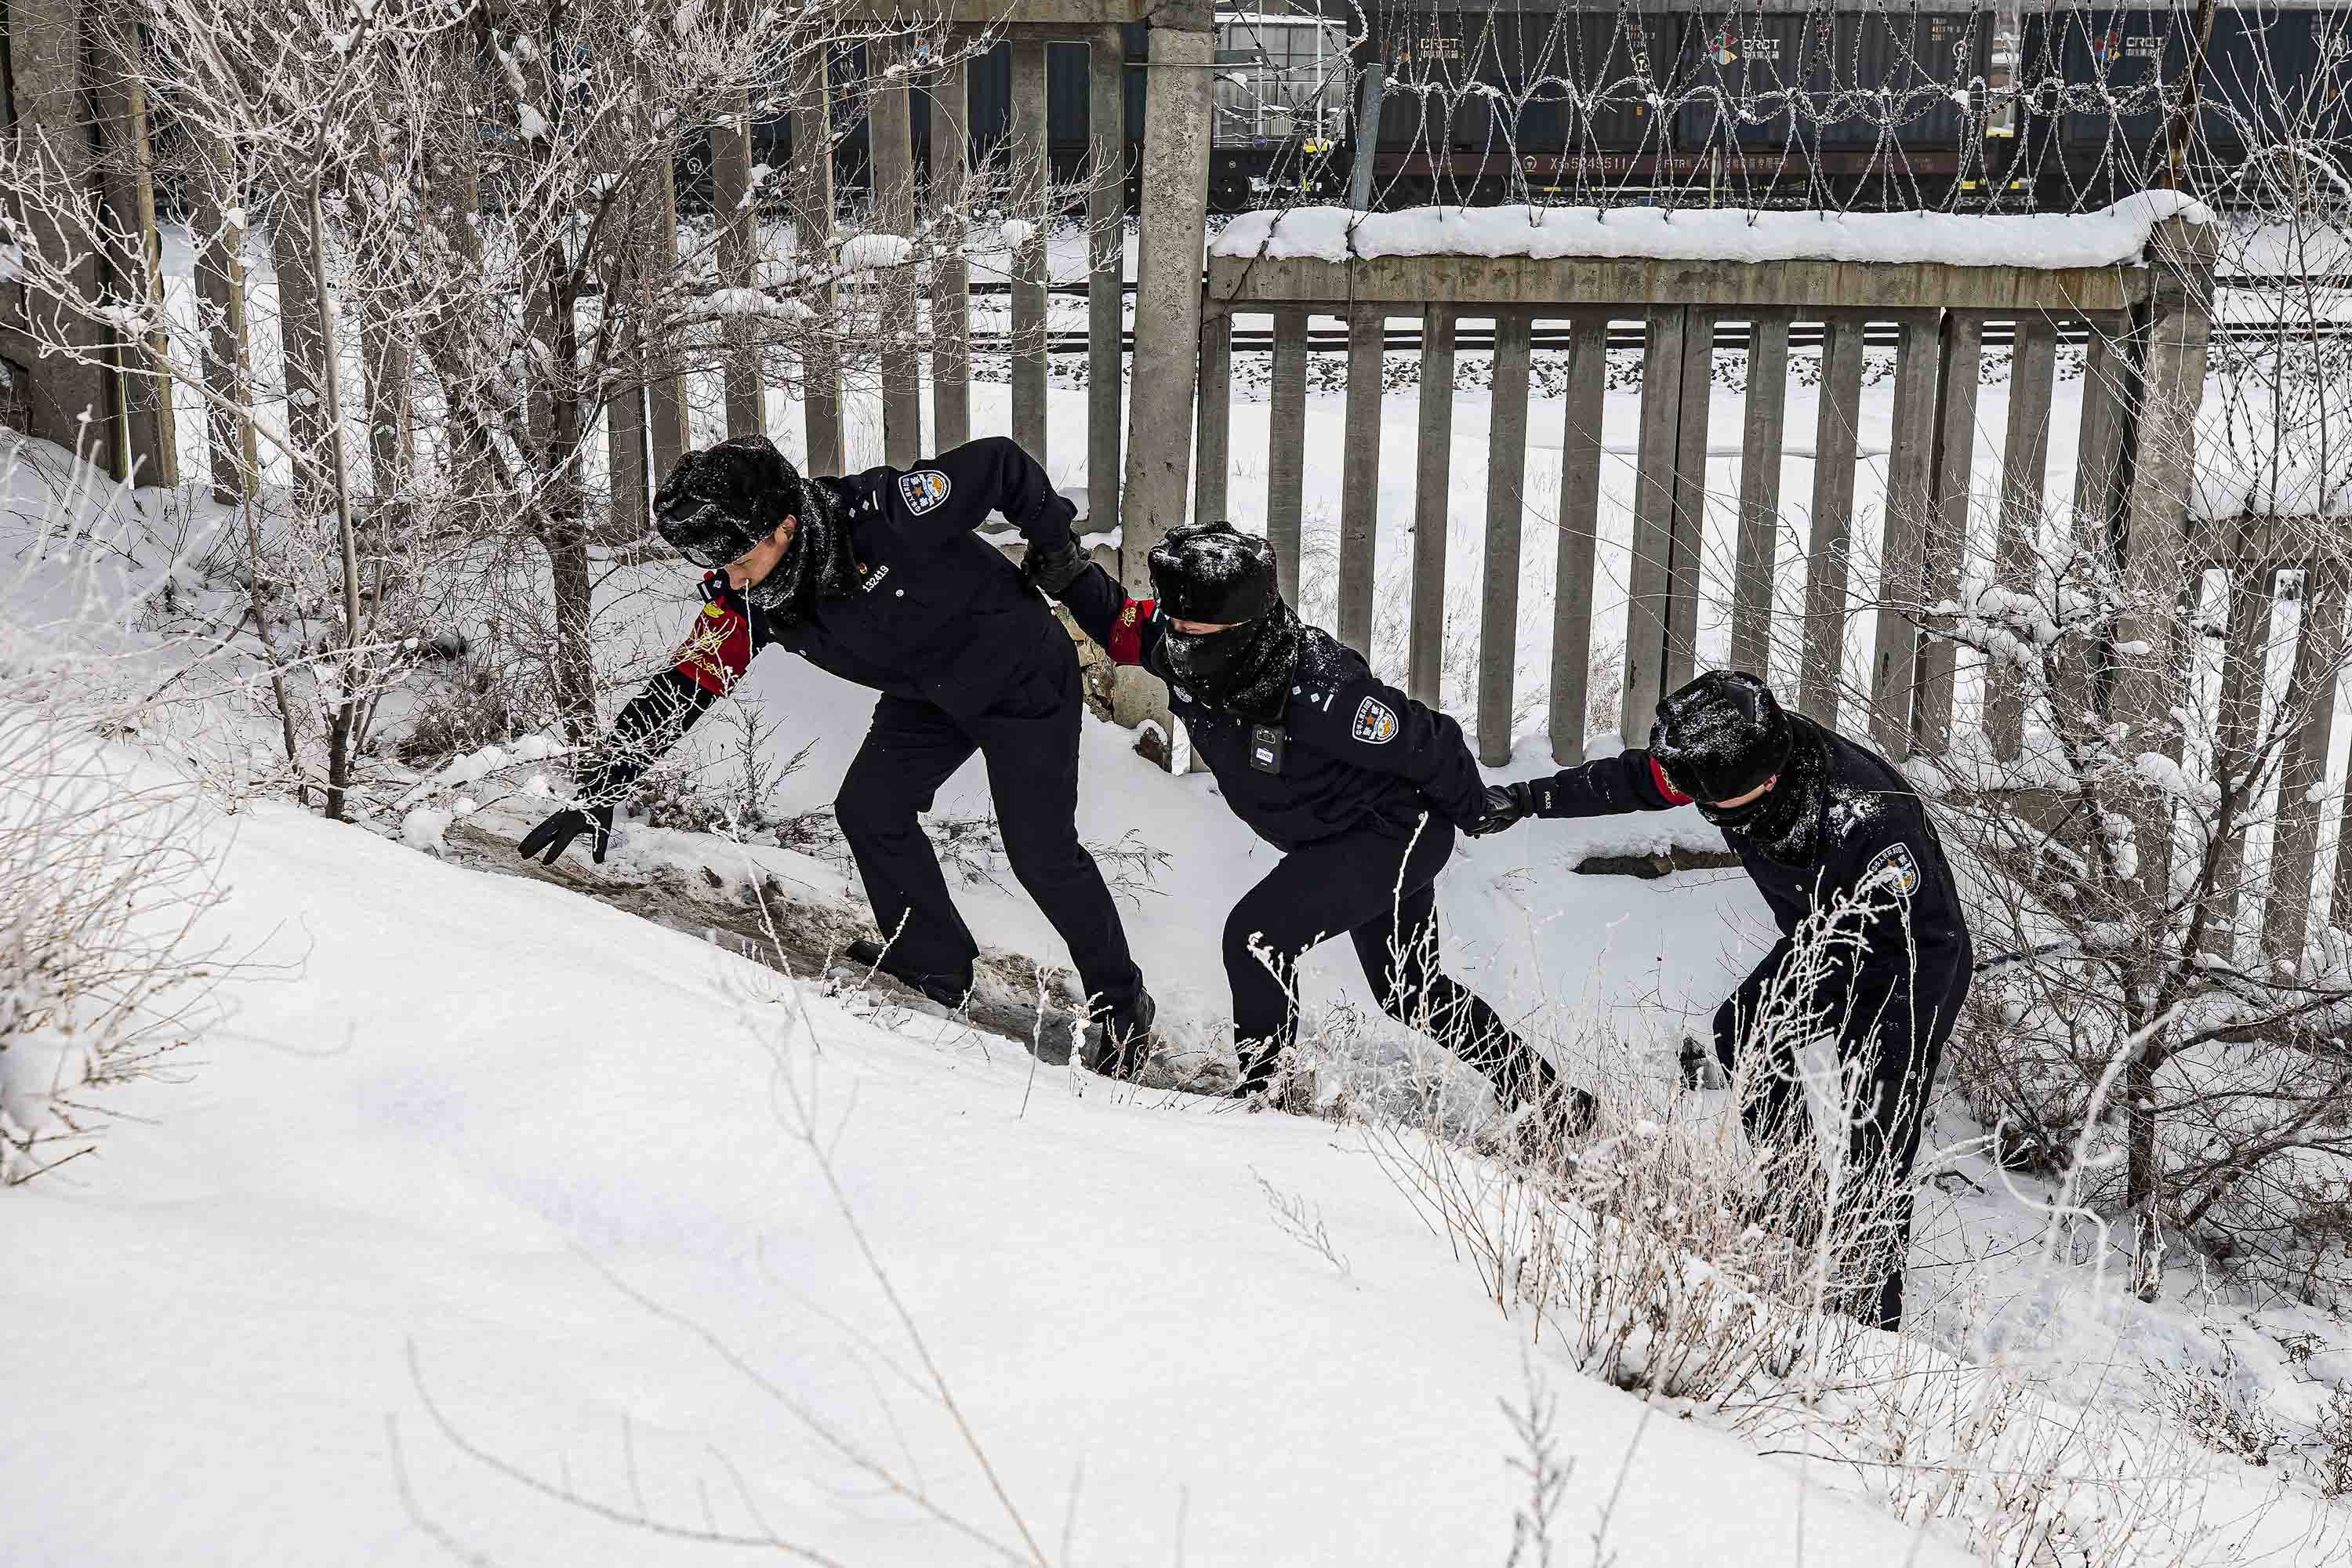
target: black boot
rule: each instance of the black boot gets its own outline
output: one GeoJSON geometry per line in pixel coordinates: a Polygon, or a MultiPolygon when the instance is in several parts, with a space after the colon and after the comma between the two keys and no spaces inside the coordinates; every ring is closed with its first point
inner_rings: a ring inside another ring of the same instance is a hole
{"type": "Polygon", "coordinates": [[[857,939],[847,944],[845,958],[869,972],[884,973],[942,1006],[954,1010],[962,1009],[974,986],[969,972],[960,976],[917,972],[898,964],[895,953],[877,940],[857,939]]]}
{"type": "Polygon", "coordinates": [[[1110,1078],[1132,1081],[1150,1060],[1152,1045],[1151,1027],[1157,1007],[1148,991],[1139,984],[1133,998],[1122,1006],[1099,1009],[1090,1019],[1087,1032],[1086,1058],[1092,1070],[1110,1078]]]}

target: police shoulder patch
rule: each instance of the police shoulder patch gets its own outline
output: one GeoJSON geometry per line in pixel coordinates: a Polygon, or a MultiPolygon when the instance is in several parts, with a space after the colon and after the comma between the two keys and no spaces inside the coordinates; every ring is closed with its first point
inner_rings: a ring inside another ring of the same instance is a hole
{"type": "Polygon", "coordinates": [[[1370,744],[1387,743],[1395,738],[1400,728],[1398,718],[1393,710],[1375,697],[1366,696],[1361,700],[1352,719],[1351,734],[1355,740],[1370,744]]]}
{"type": "Polygon", "coordinates": [[[1920,870],[1916,858],[1908,844],[1898,841],[1881,849],[1866,866],[1861,883],[1866,890],[1883,887],[1906,900],[1916,892],[1920,883],[1920,870]]]}
{"type": "Polygon", "coordinates": [[[903,503],[910,513],[919,516],[937,509],[948,500],[951,490],[950,481],[945,474],[936,469],[919,469],[901,474],[897,480],[903,503]]]}

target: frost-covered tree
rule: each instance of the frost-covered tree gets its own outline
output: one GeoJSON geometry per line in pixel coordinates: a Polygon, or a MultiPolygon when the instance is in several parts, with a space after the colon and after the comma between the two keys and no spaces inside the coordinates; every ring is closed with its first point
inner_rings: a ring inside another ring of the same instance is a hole
{"type": "Polygon", "coordinates": [[[920,80],[989,40],[947,30],[919,4],[884,21],[857,20],[839,3],[658,4],[645,0],[156,0],[91,17],[153,107],[157,183],[184,198],[198,250],[224,274],[267,248],[276,286],[251,320],[256,363],[271,331],[284,350],[282,393],[262,391],[234,345],[222,289],[207,288],[202,331],[172,335],[160,304],[94,284],[40,232],[121,237],[125,216],[39,159],[11,158],[0,173],[19,218],[5,219],[25,284],[65,317],[103,322],[107,342],[89,347],[53,331],[47,351],[103,360],[116,338],[156,337],[165,376],[207,402],[216,490],[251,498],[251,467],[290,477],[292,493],[248,509],[256,583],[316,602],[322,584],[278,583],[288,559],[324,567],[338,662],[290,645],[284,657],[329,679],[330,789],[342,789],[374,696],[417,638],[437,626],[489,633],[518,708],[557,714],[577,737],[595,730],[594,588],[610,552],[644,542],[646,495],[664,462],[688,443],[688,385],[725,378],[730,425],[760,426],[760,388],[790,390],[809,362],[863,365],[918,333],[914,289],[894,280],[964,243],[966,215],[996,188],[975,179],[959,205],[918,205],[914,233],[883,235],[833,207],[795,212],[832,180],[806,178],[856,114],[859,82],[832,83],[838,115],[807,114],[856,49],[892,84],[920,80]],[[751,162],[752,126],[790,121],[805,135],[786,169],[751,162]],[[698,182],[717,153],[716,212],[678,216],[680,172],[698,182]],[[284,547],[307,528],[325,548],[284,547]]]}
{"type": "MultiPolygon", "coordinates": [[[[2352,189],[2310,179],[2306,160],[2265,156],[2241,170],[2251,215],[2214,225],[2221,269],[2283,276],[2283,288],[2240,299],[2238,330],[2212,341],[2195,447],[2186,552],[2174,560],[2133,537],[2131,509],[2117,497],[2092,515],[2003,518],[1996,550],[1958,601],[1921,606],[1927,633],[1970,647],[1984,658],[1984,741],[1911,766],[1937,797],[1947,836],[1981,874],[1979,954],[2009,953],[1985,972],[1956,1055],[1958,1079],[2011,1156],[2075,1183],[2084,1205],[2129,1213],[2137,1289],[2153,1296],[2168,1235],[2189,1236],[2211,1255],[2259,1262],[2273,1278],[2318,1294],[2342,1290],[2352,1233],[2352,955],[2342,932],[2310,917],[2331,881],[2337,923],[2352,893],[2315,850],[2321,838],[2331,725],[2352,628],[2352,354],[2334,330],[2330,301],[2352,276],[2352,189]]],[[[2149,448],[2155,381],[2132,368],[2146,342],[2090,357],[2084,394],[2140,414],[2140,465],[2166,460],[2149,448]]]]}

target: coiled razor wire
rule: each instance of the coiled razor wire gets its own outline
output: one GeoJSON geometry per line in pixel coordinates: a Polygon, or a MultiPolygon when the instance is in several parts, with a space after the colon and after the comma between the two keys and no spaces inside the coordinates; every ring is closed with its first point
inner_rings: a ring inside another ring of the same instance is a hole
{"type": "Polygon", "coordinates": [[[1465,6],[1420,0],[1263,0],[1248,13],[1221,16],[1220,113],[1246,120],[1258,108],[1304,132],[1274,152],[1262,205],[1285,205],[1344,188],[1363,59],[1385,67],[1373,205],[1517,202],[1545,206],[2086,211],[2168,180],[2175,125],[2181,131],[2180,184],[2223,205],[2258,198],[2248,184],[2302,186],[2339,200],[2352,134],[2352,6],[2215,5],[2211,39],[2200,49],[2195,3],[2131,8],[2038,0],[1995,7],[1865,0],[1576,8],[1508,3],[1465,6]],[[1349,64],[1304,72],[1275,39],[1282,25],[1341,37],[1349,64]]]}

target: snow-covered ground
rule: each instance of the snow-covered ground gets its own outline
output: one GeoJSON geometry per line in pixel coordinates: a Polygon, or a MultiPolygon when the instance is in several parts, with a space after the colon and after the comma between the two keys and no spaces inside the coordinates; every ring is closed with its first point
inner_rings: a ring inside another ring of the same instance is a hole
{"type": "Polygon", "coordinates": [[[461,871],[369,833],[266,803],[216,824],[234,893],[204,932],[281,970],[237,981],[179,1084],[142,1093],[101,1157],[6,1194],[8,1352],[0,1560],[28,1564],[431,1563],[449,1542],[495,1563],[687,1563],[705,1554],[537,1495],[476,1452],[614,1509],[731,1534],[768,1531],[839,1562],[913,1563],[985,1559],[1028,1531],[1059,1562],[1433,1563],[1505,1554],[1523,1492],[1502,1403],[1525,1405],[1530,1376],[1559,1400],[1558,1458],[1575,1467],[1556,1529],[1633,1562],[1958,1562],[1965,1560],[1724,1436],[1562,1370],[1501,1314],[1353,1139],[1328,1126],[1043,1070],[929,1020],[866,1015],[697,942],[550,888],[461,871]],[[1286,1237],[1268,1205],[1300,1199],[1328,1229],[1336,1261],[1286,1237]]]}
{"type": "MultiPolygon", "coordinates": [[[[1118,1088],[941,1024],[833,996],[561,890],[448,867],[397,837],[410,779],[386,773],[350,828],[253,798],[210,823],[232,894],[202,935],[248,959],[173,1082],[139,1086],[99,1153],[0,1196],[6,1394],[0,1405],[0,1563],[632,1563],[712,1556],[685,1536],[765,1531],[841,1562],[923,1563],[1040,1555],[1055,1562],[1417,1563],[1507,1558],[1528,1488],[1507,1407],[1555,1397],[1563,1561],[1870,1563],[1969,1560],[1952,1520],[1917,1533],[1870,1505],[1862,1469],[1764,1456],[1703,1410],[1641,1401],[1580,1376],[1422,1219],[1356,1129],[1118,1088]],[[1283,1206],[1323,1226],[1330,1255],[1298,1239],[1283,1206]],[[656,1516],[683,1534],[651,1536],[612,1514],[656,1516]]],[[[2098,1410],[2155,1443],[2156,1366],[2196,1365],[2298,1433],[2352,1370],[2352,1331],[2316,1313],[2245,1300],[2179,1268],[2154,1307],[2120,1296],[2115,1252],[2081,1229],[2045,1258],[2047,1191],[2005,1182],[1948,1113],[1926,1151],[1907,1332],[1940,1353],[2029,1375],[2060,1410],[2098,1410]]],[[[1460,848],[1440,884],[1447,964],[1593,1078],[1644,1075],[1761,951],[1763,908],[1736,872],[1643,882],[1574,874],[1585,854],[1709,839],[1693,814],[1629,823],[1528,826],[1460,848]]],[[[1213,1038],[1225,1007],[1216,937],[1230,900],[1272,860],[1199,775],[1169,777],[1132,755],[1129,734],[1089,721],[1084,739],[1081,835],[1160,852],[1123,900],[1132,941],[1175,1029],[1213,1038]]],[[[2344,1516],[2274,1470],[2169,1455],[2164,1483],[2179,1516],[2241,1520],[2273,1563],[2336,1562],[2344,1516]]],[[[772,652],[740,690],[772,721],[771,759],[814,748],[772,804],[823,806],[864,730],[870,696],[772,652]]],[[[1541,717],[1548,679],[1561,405],[1538,397],[1526,484],[1517,757],[1497,781],[1550,767],[1541,717]]],[[[1344,944],[1311,955],[1302,990],[1334,1082],[1439,1077],[1466,1119],[1481,1096],[1377,1012],[1344,944]]],[[[1410,392],[1384,407],[1376,660],[1401,674],[1416,413],[1410,392]]],[[[1453,626],[1474,628],[1486,477],[1487,404],[1468,374],[1454,405],[1453,626]]],[[[1741,396],[1726,380],[1712,397],[1702,658],[1724,646],[1741,396]]],[[[1622,635],[1635,397],[1607,398],[1595,657],[1622,635]]],[[[847,868],[827,857],[740,849],[631,825],[615,850],[625,863],[738,864],[854,901],[847,868]]],[[[1306,612],[1328,623],[1342,398],[1309,395],[1306,612]]],[[[1790,386],[1778,604],[1796,626],[1816,396],[1801,374],[1790,386]]],[[[688,574],[640,574],[609,628],[616,671],[673,643],[690,609],[688,574]]],[[[1052,930],[998,866],[956,892],[988,944],[1059,961],[1052,930]]],[[[1266,405],[1234,401],[1233,518],[1263,522],[1266,405]]],[[[1877,389],[1863,410],[1855,537],[1874,539],[1891,428],[1877,389]]],[[[1053,391],[1048,466],[1065,490],[1085,490],[1084,393],[1053,391]]],[[[541,757],[420,798],[438,811],[520,793],[551,762],[541,757]]],[[[2046,493],[2071,495],[2080,381],[2061,382],[2046,493]]],[[[2007,397],[1996,366],[1978,404],[1979,497],[1992,495],[2007,397]]],[[[29,625],[58,604],[56,582],[24,581],[0,613],[29,625]]],[[[939,818],[987,813],[976,767],[941,791],[939,818]]],[[[878,408],[851,404],[851,462],[880,460],[878,408]]],[[[1007,389],[974,387],[975,432],[1009,429],[1007,389]]],[[[688,748],[717,772],[731,735],[722,709],[688,748]]],[[[26,551],[23,485],[0,525],[0,560],[26,551]]],[[[797,455],[801,410],[774,398],[770,428],[797,455]]],[[[2243,1557],[2222,1533],[2181,1560],[2243,1557]]],[[[226,708],[204,744],[244,743],[226,708]]]]}
{"type": "MultiPolygon", "coordinates": [[[[1051,1562],[1426,1563],[1506,1558],[1529,1491],[1512,1413],[1553,1401],[1551,1458],[1568,1476],[1551,1532],[1563,1552],[1629,1563],[1862,1563],[1969,1562],[1962,1521],[1909,1529],[1863,1497],[1863,1471],[1769,1455],[1683,1401],[1644,1402],[1584,1377],[1425,1220],[1363,1130],[1110,1085],[940,1023],[812,988],[559,889],[447,867],[395,838],[397,784],[371,795],[375,832],[249,797],[203,827],[232,893],[197,934],[245,960],[172,1080],[126,1089],[100,1152],[0,1196],[12,1267],[0,1286],[10,1345],[0,1479],[0,1561],[50,1564],[699,1561],[697,1535],[767,1536],[856,1563],[1025,1559],[1024,1531],[1051,1562]]],[[[2179,1289],[2157,1309],[2121,1301],[2087,1236],[2042,1266],[2038,1191],[2008,1192],[1948,1119],[1931,1152],[1910,1300],[1919,1343],[2032,1374],[2069,1409],[2137,1415],[2149,1361],[2211,1360],[2200,1313],[2231,1347],[2242,1380],[2281,1417],[2310,1418],[2318,1378],[2349,1373],[2336,1324],[2179,1289]]],[[[1572,1073],[1633,1075],[1752,957],[1761,910],[1737,878],[1580,879],[1569,868],[1597,830],[1535,824],[1464,848],[1442,883],[1449,963],[1542,1033],[1618,1045],[1572,1073]]],[[[1212,1027],[1223,1003],[1213,938],[1226,901],[1271,854],[1238,829],[1202,776],[1169,778],[1090,721],[1080,826],[1097,843],[1133,829],[1169,859],[1129,903],[1135,944],[1181,1026],[1212,1027]]],[[[2327,1508],[2208,1456],[2164,1481],[2180,1519],[2236,1520],[2279,1562],[2326,1562],[2327,1508]]],[[[776,746],[817,745],[783,803],[824,800],[861,726],[864,695],[772,656],[744,692],[779,721],[776,746]]],[[[1370,1012],[1351,963],[1328,947],[1307,965],[1307,1002],[1339,1078],[1391,1076],[1426,1050],[1370,1012]]],[[[1003,877],[957,893],[991,944],[1058,957],[1042,918],[1003,877]]],[[[756,858],[817,893],[850,896],[840,865],[772,849],[756,858]]],[[[623,859],[751,854],[634,827],[623,859]]],[[[528,756],[463,788],[488,802],[549,765],[528,756]]],[[[25,625],[59,602],[37,581],[6,609],[25,625]]],[[[985,809],[971,777],[950,784],[941,815],[985,809]]],[[[2192,1562],[2232,1561],[2230,1536],[2201,1532],[2192,1562]]],[[[162,764],[116,751],[131,777],[162,764]]]]}

